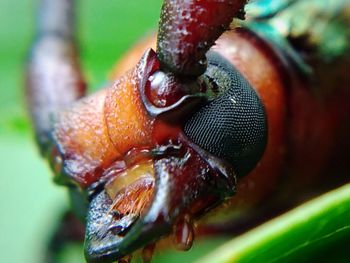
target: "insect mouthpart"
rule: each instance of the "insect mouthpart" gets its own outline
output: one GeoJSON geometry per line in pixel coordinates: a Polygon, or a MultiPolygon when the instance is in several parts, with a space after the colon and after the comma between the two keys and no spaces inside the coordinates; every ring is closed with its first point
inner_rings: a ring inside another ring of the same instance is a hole
{"type": "Polygon", "coordinates": [[[149,245],[170,234],[174,234],[175,245],[182,250],[188,250],[192,245],[194,233],[192,222],[212,208],[218,205],[226,198],[234,193],[235,185],[235,179],[231,171],[225,170],[224,166],[217,165],[219,161],[209,154],[186,141],[185,137],[180,136],[178,141],[157,147],[152,153],[152,159],[141,160],[125,169],[118,167],[113,175],[112,167],[105,176],[110,177],[102,191],[94,196],[91,201],[88,212],[85,242],[85,251],[88,262],[111,262],[129,255],[144,246],[149,257],[149,245]]]}
{"type": "MultiPolygon", "coordinates": [[[[136,165],[118,174],[105,185],[106,192],[109,198],[113,201],[109,212],[115,217],[115,219],[121,220],[125,217],[128,217],[130,221],[139,217],[148,207],[152,199],[154,191],[154,184],[155,180],[154,175],[153,163],[149,160],[136,165]]],[[[118,225],[110,227],[112,228],[116,234],[124,234],[122,233],[128,229],[123,228],[123,225],[118,225]]],[[[128,224],[131,225],[132,221],[128,224]]]]}
{"type": "MultiPolygon", "coordinates": [[[[152,201],[154,193],[155,179],[153,162],[149,159],[144,159],[140,160],[133,160],[131,164],[126,161],[116,161],[110,168],[106,170],[103,176],[105,181],[102,191],[92,196],[89,209],[86,242],[87,246],[86,251],[88,262],[100,262],[101,260],[109,262],[109,258],[102,257],[98,254],[105,254],[115,253],[115,244],[121,243],[124,239],[125,235],[129,232],[140,217],[144,216],[152,201]],[[106,247],[106,243],[112,244],[110,248],[106,247]],[[95,254],[96,258],[92,258],[91,254],[95,254]],[[106,252],[109,248],[112,251],[106,252]]],[[[130,253],[122,253],[122,257],[130,253]]]]}

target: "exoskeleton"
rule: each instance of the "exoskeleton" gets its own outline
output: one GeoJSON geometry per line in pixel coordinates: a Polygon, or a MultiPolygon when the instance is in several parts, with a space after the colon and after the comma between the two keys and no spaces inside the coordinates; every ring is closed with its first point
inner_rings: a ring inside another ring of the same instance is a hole
{"type": "MultiPolygon", "coordinates": [[[[150,260],[153,244],[164,237],[174,233],[177,246],[185,251],[191,247],[194,233],[201,234],[224,231],[236,231],[243,217],[247,226],[271,214],[272,208],[288,208],[304,198],[311,189],[329,188],[342,181],[346,173],[345,165],[350,159],[347,150],[350,143],[347,135],[350,130],[349,81],[350,72],[348,50],[348,43],[333,46],[321,37],[337,22],[341,28],[350,24],[345,1],[334,1],[332,10],[326,9],[322,3],[314,1],[283,1],[260,8],[267,1],[256,1],[247,6],[247,17],[245,14],[246,0],[204,1],[164,0],[157,37],[151,37],[138,45],[115,67],[113,84],[85,98],[85,85],[80,68],[75,44],[72,0],[42,0],[37,36],[28,65],[27,84],[28,102],[41,152],[48,159],[55,174],[54,180],[69,187],[77,214],[86,216],[85,255],[88,262],[112,262],[126,257],[143,246],[143,259],[150,260]],[[323,31],[303,27],[305,20],[297,11],[310,8],[310,21],[322,27],[323,31]],[[221,214],[239,211],[239,216],[222,219],[221,214]],[[340,178],[325,178],[330,171],[340,178]],[[193,224],[196,220],[200,224],[195,231],[193,224]]],[[[348,34],[336,36],[348,40],[348,34]]]]}

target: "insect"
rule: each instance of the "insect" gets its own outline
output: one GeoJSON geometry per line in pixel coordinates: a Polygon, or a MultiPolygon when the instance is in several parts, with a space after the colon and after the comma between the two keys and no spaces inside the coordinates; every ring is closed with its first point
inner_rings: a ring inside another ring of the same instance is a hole
{"type": "MultiPolygon", "coordinates": [[[[69,187],[77,212],[86,216],[85,255],[88,262],[111,262],[125,259],[136,250],[144,247],[143,258],[149,262],[155,241],[174,233],[178,247],[184,250],[191,248],[194,232],[193,223],[223,203],[227,205],[222,211],[231,209],[252,211],[274,191],[276,195],[300,193],[332,169],[340,178],[331,182],[341,182],[345,170],[343,166],[349,159],[347,134],[350,130],[347,99],[350,92],[348,85],[349,58],[345,54],[348,47],[341,30],[347,18],[342,12],[345,2],[337,0],[334,10],[327,10],[323,5],[314,1],[259,1],[249,7],[255,18],[241,23],[240,27],[230,26],[233,18],[244,19],[245,0],[210,1],[164,1],[157,38],[156,50],[137,47],[136,52],[140,52],[139,60],[123,66],[132,69],[120,75],[121,65],[115,74],[120,76],[110,87],[85,97],[85,87],[74,42],[73,0],[55,1],[43,0],[37,35],[28,66],[27,83],[28,102],[41,152],[49,161],[55,174],[55,181],[69,187]],[[307,7],[314,12],[313,19],[325,29],[339,19],[339,33],[332,36],[339,44],[334,46],[320,37],[326,32],[303,28],[302,17],[294,18],[298,9],[307,7]],[[276,186],[284,183],[289,187],[279,191],[276,186]],[[286,27],[277,27],[283,21],[286,27]],[[269,4],[259,11],[260,6],[269,4]]],[[[209,231],[219,224],[215,222],[204,224],[202,231],[209,231]]]]}

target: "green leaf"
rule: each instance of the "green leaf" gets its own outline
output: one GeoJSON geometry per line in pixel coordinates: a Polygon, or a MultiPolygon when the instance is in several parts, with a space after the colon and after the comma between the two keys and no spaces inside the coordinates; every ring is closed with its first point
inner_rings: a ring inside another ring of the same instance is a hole
{"type": "Polygon", "coordinates": [[[317,262],[334,262],[336,257],[338,263],[349,259],[349,245],[348,241],[350,237],[350,183],[334,191],[332,191],[304,204],[281,216],[276,218],[249,232],[224,244],[224,245],[205,257],[201,258],[198,262],[204,263],[208,262],[243,262],[309,262],[314,259],[317,262]]]}

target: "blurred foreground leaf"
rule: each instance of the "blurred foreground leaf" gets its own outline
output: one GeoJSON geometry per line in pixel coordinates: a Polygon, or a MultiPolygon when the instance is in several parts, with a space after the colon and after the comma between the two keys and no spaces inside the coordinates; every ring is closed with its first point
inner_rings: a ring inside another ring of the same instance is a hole
{"type": "MultiPolygon", "coordinates": [[[[329,192],[286,213],[230,241],[222,238],[218,238],[196,241],[193,248],[188,252],[182,252],[171,250],[158,251],[155,256],[153,262],[187,262],[209,263],[232,262],[308,262],[349,262],[350,254],[350,183],[338,189],[330,192],[329,192]],[[214,251],[208,254],[208,251],[214,251]]],[[[83,262],[81,246],[75,246],[65,251],[65,261],[59,262],[83,262]],[[81,260],[76,259],[80,254],[81,260]]],[[[134,262],[141,262],[137,260],[134,262]]]]}
{"type": "Polygon", "coordinates": [[[210,254],[202,258],[198,262],[204,263],[221,262],[324,262],[349,262],[350,256],[350,183],[338,189],[332,191],[304,204],[289,212],[268,222],[261,226],[243,235],[228,242],[210,254]]]}

